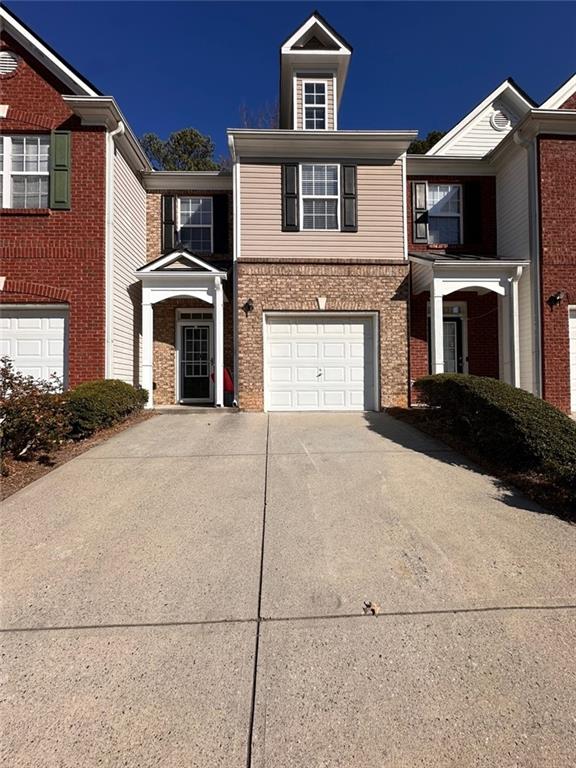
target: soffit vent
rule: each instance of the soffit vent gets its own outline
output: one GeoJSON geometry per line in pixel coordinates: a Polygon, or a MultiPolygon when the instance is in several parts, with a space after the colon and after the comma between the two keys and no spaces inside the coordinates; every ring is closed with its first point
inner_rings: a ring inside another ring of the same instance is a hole
{"type": "Polygon", "coordinates": [[[501,110],[497,109],[491,114],[490,122],[493,128],[498,131],[503,131],[511,127],[511,122],[509,117],[501,110]]]}
{"type": "Polygon", "coordinates": [[[2,50],[0,53],[0,75],[5,75],[13,73],[17,68],[19,64],[19,57],[15,54],[10,51],[2,50]]]}

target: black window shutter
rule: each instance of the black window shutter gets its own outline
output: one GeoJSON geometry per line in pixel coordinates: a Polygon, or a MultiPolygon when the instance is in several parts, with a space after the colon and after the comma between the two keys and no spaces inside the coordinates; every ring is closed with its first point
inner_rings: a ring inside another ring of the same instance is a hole
{"type": "Polygon", "coordinates": [[[341,227],[342,232],[357,232],[358,228],[357,217],[357,166],[353,165],[342,165],[342,172],[341,227]]]}
{"type": "Polygon", "coordinates": [[[282,231],[299,231],[299,218],[298,211],[299,207],[298,190],[298,164],[282,164],[282,231]]]}
{"type": "Polygon", "coordinates": [[[428,219],[427,196],[427,182],[412,182],[412,202],[413,224],[413,242],[428,243],[428,219]]]}
{"type": "Polygon", "coordinates": [[[164,195],[162,199],[162,251],[167,254],[175,249],[175,200],[174,196],[164,195]]]}
{"type": "Polygon", "coordinates": [[[481,182],[477,181],[472,181],[464,183],[463,190],[463,243],[468,244],[480,244],[482,241],[482,195],[481,182]]]}
{"type": "Polygon", "coordinates": [[[215,254],[229,254],[229,222],[228,218],[229,214],[229,202],[227,194],[219,194],[213,196],[213,249],[215,254]]]}

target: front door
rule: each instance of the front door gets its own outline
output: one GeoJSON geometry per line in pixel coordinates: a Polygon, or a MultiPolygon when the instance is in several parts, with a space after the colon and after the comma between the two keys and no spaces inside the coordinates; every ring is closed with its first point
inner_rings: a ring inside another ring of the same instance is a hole
{"type": "Polygon", "coordinates": [[[461,319],[456,318],[454,319],[444,319],[443,326],[444,362],[444,371],[447,373],[463,373],[462,343],[462,330],[461,319]]]}
{"type": "Polygon", "coordinates": [[[180,400],[191,402],[213,402],[212,360],[213,356],[212,347],[212,323],[204,322],[181,326],[180,372],[180,400]]]}

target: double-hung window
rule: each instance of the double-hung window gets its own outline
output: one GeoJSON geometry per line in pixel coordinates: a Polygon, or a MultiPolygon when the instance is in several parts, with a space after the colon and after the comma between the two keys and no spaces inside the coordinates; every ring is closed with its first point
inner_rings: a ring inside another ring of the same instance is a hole
{"type": "Polygon", "coordinates": [[[46,135],[29,136],[17,135],[0,137],[0,207],[22,209],[28,208],[33,209],[47,208],[49,204],[49,163],[50,137],[46,135]]]}
{"type": "Polygon", "coordinates": [[[303,85],[304,113],[304,128],[307,130],[322,130],[326,129],[327,125],[326,115],[327,111],[327,85],[325,81],[304,81],[303,85]]]}
{"type": "Polygon", "coordinates": [[[453,245],[462,243],[462,189],[460,184],[439,184],[428,182],[428,243],[453,245]]]}
{"type": "Polygon", "coordinates": [[[178,201],[178,217],[177,221],[178,239],[182,245],[194,252],[207,253],[213,253],[213,202],[211,197],[180,197],[178,201]]]}
{"type": "Polygon", "coordinates": [[[302,228],[306,230],[334,230],[339,228],[339,166],[331,164],[302,164],[301,172],[302,228]]]}

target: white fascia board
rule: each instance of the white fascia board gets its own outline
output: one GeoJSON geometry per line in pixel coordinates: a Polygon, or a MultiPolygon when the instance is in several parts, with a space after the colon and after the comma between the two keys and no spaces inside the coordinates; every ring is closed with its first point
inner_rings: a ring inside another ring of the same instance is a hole
{"type": "Polygon", "coordinates": [[[530,110],[532,106],[514,87],[507,79],[492,92],[473,110],[468,114],[458,123],[425,154],[428,156],[434,156],[442,153],[444,149],[464,132],[484,111],[491,103],[505,92],[510,91],[521,102],[526,106],[526,111],[530,110]]]}
{"type": "Polygon", "coordinates": [[[576,72],[571,78],[558,89],[540,105],[540,109],[559,109],[576,91],[576,72]]]}
{"type": "Polygon", "coordinates": [[[24,26],[5,8],[0,5],[0,18],[3,22],[2,26],[9,34],[36,58],[53,74],[60,80],[67,85],[76,93],[91,96],[99,96],[98,92],[75,72],[61,59],[24,26]]]}
{"type": "Polygon", "coordinates": [[[118,134],[115,139],[130,165],[135,172],[152,170],[151,164],[133,132],[113,97],[107,96],[62,96],[64,100],[76,115],[80,117],[83,125],[92,126],[103,126],[109,131],[116,130],[121,122],[124,126],[124,131],[118,134]]]}
{"type": "Polygon", "coordinates": [[[407,157],[407,172],[409,176],[420,175],[436,175],[440,176],[463,175],[495,175],[495,169],[489,165],[485,158],[475,158],[452,156],[441,156],[417,155],[409,154],[407,157]]]}
{"type": "Polygon", "coordinates": [[[498,146],[493,149],[484,159],[494,166],[498,166],[506,155],[511,147],[515,145],[526,146],[540,133],[564,135],[571,135],[576,133],[576,110],[562,110],[537,108],[530,110],[498,146]]]}
{"type": "MultiPolygon", "coordinates": [[[[281,49],[281,53],[293,53],[292,46],[304,35],[308,32],[311,27],[315,25],[319,26],[326,35],[338,45],[340,51],[351,53],[350,49],[343,45],[342,41],[335,36],[316,15],[313,14],[285,43],[281,49]]],[[[318,51],[314,51],[316,54],[318,51]]],[[[334,53],[334,51],[329,52],[334,53]]]]}
{"type": "Polygon", "coordinates": [[[530,260],[516,259],[480,259],[477,261],[463,260],[445,260],[440,257],[436,260],[424,257],[413,252],[409,254],[409,261],[432,267],[436,270],[440,270],[449,271],[453,269],[460,271],[483,269],[489,270],[496,268],[513,268],[519,266],[525,266],[530,264],[530,260]]]}
{"type": "MultiPolygon", "coordinates": [[[[178,249],[157,260],[151,262],[139,270],[137,270],[137,274],[162,274],[162,270],[168,265],[180,259],[184,259],[193,265],[198,266],[205,270],[205,274],[214,274],[219,275],[223,273],[206,262],[183,249],[178,249]]],[[[185,274],[189,274],[183,270],[181,271],[185,274]]]]}
{"type": "Polygon", "coordinates": [[[232,190],[233,182],[231,174],[214,171],[148,171],[142,174],[142,181],[144,188],[148,191],[227,191],[232,190]]]}

